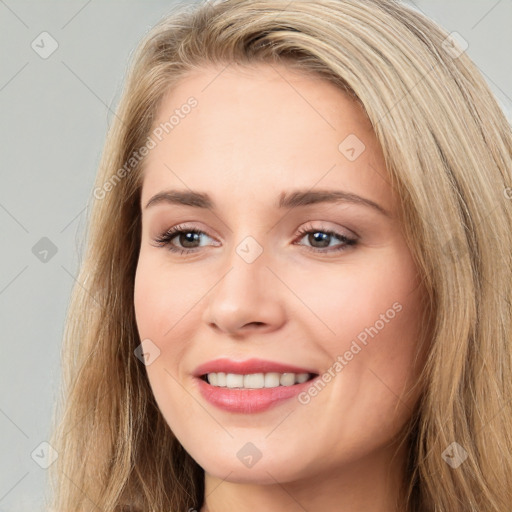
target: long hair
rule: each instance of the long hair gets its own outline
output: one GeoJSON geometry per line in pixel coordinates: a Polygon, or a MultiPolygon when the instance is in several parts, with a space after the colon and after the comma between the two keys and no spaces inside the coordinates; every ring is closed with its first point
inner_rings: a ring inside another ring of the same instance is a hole
{"type": "Polygon", "coordinates": [[[222,68],[233,64],[282,63],[333,82],[363,107],[384,153],[389,179],[400,200],[399,211],[403,232],[422,277],[433,324],[423,376],[423,392],[406,430],[409,449],[407,480],[407,512],[506,512],[512,503],[512,130],[482,75],[457,42],[447,32],[416,11],[393,0],[242,1],[228,0],[180,6],[148,31],[134,53],[116,113],[112,119],[91,198],[85,253],[72,295],[63,340],[61,395],[55,407],[50,442],[60,456],[49,469],[53,491],[51,509],[57,512],[88,511],[180,512],[201,507],[204,499],[204,472],[178,442],[158,409],[143,365],[133,353],[140,343],[135,322],[133,294],[141,231],[140,197],[142,165],[141,148],[147,144],[159,104],[168,91],[189,73],[212,63],[222,68]],[[463,463],[449,464],[456,456],[463,463]]]}

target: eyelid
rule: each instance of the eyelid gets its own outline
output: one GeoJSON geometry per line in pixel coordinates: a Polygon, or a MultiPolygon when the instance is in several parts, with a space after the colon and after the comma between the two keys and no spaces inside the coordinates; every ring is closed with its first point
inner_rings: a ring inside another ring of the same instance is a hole
{"type": "MultiPolygon", "coordinates": [[[[340,254],[359,244],[359,235],[347,235],[336,229],[332,229],[322,225],[315,227],[310,220],[309,224],[301,226],[293,240],[292,245],[298,245],[310,252],[328,257],[340,254]],[[296,243],[307,235],[316,233],[321,232],[340,241],[334,248],[329,247],[318,248],[296,243]]],[[[209,235],[207,231],[199,229],[196,227],[183,223],[174,226],[168,229],[154,239],[157,247],[167,247],[169,251],[183,255],[191,255],[200,251],[204,246],[189,248],[182,248],[174,246],[171,240],[184,233],[194,233],[200,235],[205,235],[210,238],[215,239],[209,235]]],[[[214,242],[214,246],[218,245],[214,242]]]]}
{"type": "MultiPolygon", "coordinates": [[[[314,226],[309,222],[296,229],[295,239],[300,236],[306,234],[311,231],[329,232],[337,236],[344,236],[348,238],[360,238],[353,231],[349,230],[349,234],[342,232],[337,228],[330,228],[324,225],[314,226]]],[[[213,239],[216,238],[208,233],[208,231],[197,227],[193,225],[190,225],[185,222],[176,225],[159,232],[159,234],[154,237],[159,238],[171,234],[178,234],[184,231],[199,233],[213,239]]]]}
{"type": "Polygon", "coordinates": [[[360,238],[358,234],[352,230],[345,227],[330,227],[326,225],[325,221],[310,221],[297,229],[297,234],[309,231],[334,232],[338,236],[344,236],[348,238],[358,239],[360,238]],[[315,222],[318,222],[319,225],[315,225],[315,222]]]}
{"type": "Polygon", "coordinates": [[[209,234],[208,231],[199,228],[193,225],[189,225],[186,221],[185,223],[180,223],[165,230],[160,232],[153,238],[157,242],[167,237],[170,237],[174,238],[182,232],[193,232],[208,236],[209,238],[214,239],[214,237],[209,234]]]}

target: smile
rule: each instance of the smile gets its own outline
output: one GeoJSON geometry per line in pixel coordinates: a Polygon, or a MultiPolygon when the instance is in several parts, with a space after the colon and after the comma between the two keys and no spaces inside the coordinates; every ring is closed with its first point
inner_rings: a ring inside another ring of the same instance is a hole
{"type": "Polygon", "coordinates": [[[262,373],[242,374],[218,372],[212,372],[200,377],[212,386],[216,387],[234,389],[251,389],[274,388],[282,386],[291,386],[304,383],[314,377],[314,374],[308,373],[280,373],[276,372],[262,373]]]}

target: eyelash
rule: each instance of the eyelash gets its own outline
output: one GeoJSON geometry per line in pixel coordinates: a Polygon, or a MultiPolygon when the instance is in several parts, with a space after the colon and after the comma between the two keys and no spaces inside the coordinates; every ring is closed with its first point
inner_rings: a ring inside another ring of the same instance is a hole
{"type": "MultiPolygon", "coordinates": [[[[178,225],[169,229],[156,238],[155,242],[158,246],[163,247],[167,246],[169,251],[180,254],[197,252],[200,247],[192,248],[194,249],[181,249],[176,247],[171,244],[171,241],[178,235],[185,233],[203,234],[209,236],[205,232],[193,228],[189,228],[185,225],[178,225]]],[[[341,252],[345,250],[350,246],[355,246],[358,242],[356,238],[351,238],[331,230],[322,227],[318,228],[305,227],[300,229],[297,235],[298,240],[302,239],[306,235],[320,232],[337,238],[343,242],[343,246],[333,249],[321,249],[305,246],[309,250],[318,253],[324,253],[341,252]]]]}

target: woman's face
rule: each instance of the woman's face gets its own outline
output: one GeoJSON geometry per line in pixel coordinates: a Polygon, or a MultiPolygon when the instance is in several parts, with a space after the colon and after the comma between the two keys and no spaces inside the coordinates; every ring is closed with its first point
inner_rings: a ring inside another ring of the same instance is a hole
{"type": "Polygon", "coordinates": [[[159,408],[176,437],[207,474],[232,481],[268,483],[289,482],[325,472],[342,471],[389,459],[390,441],[410,416],[419,392],[412,389],[423,361],[414,362],[420,334],[419,325],[423,292],[415,266],[396,217],[397,199],[391,188],[380,148],[362,109],[331,83],[281,67],[260,64],[249,68],[205,68],[182,80],[160,105],[145,162],[141,201],[142,239],[135,281],[135,317],[146,357],[146,371],[159,408]],[[178,225],[182,232],[164,238],[166,231],[178,225]]]}

